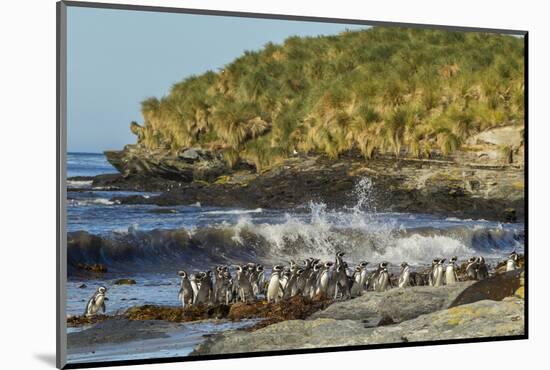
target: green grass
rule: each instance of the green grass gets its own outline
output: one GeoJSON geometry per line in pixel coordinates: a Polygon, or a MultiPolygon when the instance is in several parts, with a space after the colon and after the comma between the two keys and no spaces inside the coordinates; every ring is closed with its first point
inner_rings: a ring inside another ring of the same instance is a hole
{"type": "Polygon", "coordinates": [[[379,152],[428,158],[436,150],[445,155],[453,154],[469,136],[486,129],[503,125],[524,125],[523,40],[503,35],[398,28],[376,27],[363,31],[345,32],[336,36],[308,37],[290,37],[282,45],[268,44],[260,52],[249,51],[218,71],[190,77],[174,85],[166,97],[146,99],[142,104],[143,126],[132,124],[131,129],[145,146],[151,149],[166,149],[176,152],[186,147],[197,146],[221,150],[228,164],[233,166],[243,159],[256,165],[258,170],[268,167],[289,156],[296,150],[303,153],[323,153],[333,159],[350,150],[358,149],[367,159],[379,152]]]}

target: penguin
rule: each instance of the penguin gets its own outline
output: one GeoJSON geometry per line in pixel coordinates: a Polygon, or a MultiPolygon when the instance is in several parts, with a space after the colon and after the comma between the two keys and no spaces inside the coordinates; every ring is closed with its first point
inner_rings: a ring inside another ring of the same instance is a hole
{"type": "Polygon", "coordinates": [[[298,265],[292,259],[290,262],[290,275],[286,284],[286,286],[283,292],[283,298],[286,299],[292,297],[296,292],[296,288],[298,277],[298,273],[296,272],[300,269],[298,265]]]}
{"type": "Polygon", "coordinates": [[[222,272],[222,282],[218,298],[218,302],[226,303],[224,304],[229,305],[233,298],[233,288],[232,290],[233,283],[231,275],[227,266],[224,266],[222,272]]]}
{"type": "Polygon", "coordinates": [[[236,279],[238,290],[238,296],[242,302],[246,302],[249,299],[254,299],[254,297],[251,283],[250,283],[248,274],[247,273],[247,266],[245,265],[241,266],[237,264],[237,272],[236,279]]]}
{"type": "Polygon", "coordinates": [[[362,261],[359,265],[362,269],[361,274],[361,283],[360,283],[362,291],[363,290],[367,290],[367,284],[368,276],[367,265],[370,264],[366,261],[362,261]]]}
{"type": "Polygon", "coordinates": [[[334,294],[334,298],[335,300],[340,292],[341,294],[341,299],[346,299],[350,297],[350,290],[349,279],[347,273],[347,263],[342,261],[339,265],[335,267],[334,277],[335,281],[335,286],[336,288],[334,294]]]}
{"type": "Polygon", "coordinates": [[[208,304],[212,303],[213,295],[213,289],[211,277],[212,271],[200,272],[200,285],[195,302],[195,304],[208,304]]]}
{"type": "Polygon", "coordinates": [[[468,261],[465,269],[467,277],[470,280],[477,280],[477,276],[478,262],[476,257],[470,257],[468,261]]]}
{"type": "Polygon", "coordinates": [[[301,278],[300,286],[302,290],[301,291],[302,295],[313,297],[312,288],[313,284],[314,286],[316,272],[314,268],[318,261],[314,258],[310,257],[304,261],[304,273],[302,273],[301,278]]]}
{"type": "Polygon", "coordinates": [[[304,268],[298,268],[295,274],[296,278],[291,290],[290,296],[294,296],[302,294],[305,284],[304,278],[305,270],[304,268]]]}
{"type": "Polygon", "coordinates": [[[264,266],[260,264],[259,263],[256,267],[256,285],[258,289],[258,292],[254,294],[265,294],[265,277],[264,266]]]}
{"type": "Polygon", "coordinates": [[[105,303],[105,294],[107,289],[103,286],[100,286],[98,289],[90,299],[86,305],[85,314],[86,317],[91,317],[96,315],[99,312],[100,308],[104,314],[106,310],[105,303]]]}
{"type": "Polygon", "coordinates": [[[403,262],[400,266],[401,266],[400,274],[398,282],[398,287],[400,288],[404,288],[411,285],[410,282],[410,268],[407,262],[403,262]]]}
{"type": "Polygon", "coordinates": [[[343,263],[343,257],[345,254],[345,252],[340,251],[336,253],[335,264],[335,269],[343,263]]]}
{"type": "Polygon", "coordinates": [[[480,256],[477,259],[478,266],[477,271],[477,280],[484,280],[488,278],[489,277],[488,266],[486,265],[484,257],[480,256]]]}
{"type": "Polygon", "coordinates": [[[351,297],[356,297],[361,295],[363,290],[362,287],[362,277],[363,269],[361,265],[357,265],[353,274],[352,279],[352,286],[350,292],[351,297]]]}
{"type": "Polygon", "coordinates": [[[291,274],[290,270],[286,269],[285,269],[281,272],[279,280],[281,287],[281,288],[279,292],[279,297],[282,298],[283,298],[284,292],[285,292],[288,285],[288,282],[291,276],[291,274]]]}
{"type": "Polygon", "coordinates": [[[517,265],[518,259],[518,255],[514,250],[508,257],[508,259],[506,265],[506,272],[511,271],[518,269],[518,263],[517,265]]]}
{"type": "Polygon", "coordinates": [[[379,266],[379,270],[377,276],[377,278],[375,284],[375,288],[377,292],[383,292],[389,289],[390,287],[390,279],[388,269],[387,271],[388,262],[382,262],[379,266]]]}
{"type": "Polygon", "coordinates": [[[443,280],[444,278],[444,265],[443,265],[446,260],[446,259],[442,258],[444,259],[437,259],[437,263],[434,268],[433,271],[433,286],[436,287],[443,286],[444,282],[443,280]]]}
{"type": "Polygon", "coordinates": [[[429,285],[430,286],[434,286],[435,280],[435,274],[436,268],[439,262],[439,259],[433,259],[432,262],[430,270],[428,275],[429,285]]]}
{"type": "Polygon", "coordinates": [[[194,296],[193,290],[190,282],[188,278],[188,274],[183,270],[177,272],[181,279],[179,292],[178,295],[178,299],[181,303],[184,309],[187,305],[192,305],[194,296]]]}
{"type": "Polygon", "coordinates": [[[213,293],[213,301],[214,303],[218,303],[223,300],[223,294],[222,290],[223,288],[223,279],[224,281],[223,275],[224,273],[223,266],[216,266],[215,269],[215,275],[213,293]]]}
{"type": "Polygon", "coordinates": [[[282,265],[275,265],[273,268],[270,279],[267,291],[267,303],[273,302],[277,303],[279,301],[280,297],[279,293],[282,289],[280,282],[280,275],[283,269],[282,265]]]}
{"type": "Polygon", "coordinates": [[[309,276],[306,283],[305,291],[305,295],[310,296],[308,297],[313,298],[316,293],[317,283],[317,279],[318,281],[319,274],[322,268],[322,264],[318,260],[314,260],[313,263],[309,276]]]}
{"type": "Polygon", "coordinates": [[[191,303],[195,304],[199,289],[199,280],[196,274],[192,274],[189,280],[192,288],[193,294],[193,302],[191,303]]]}
{"type": "Polygon", "coordinates": [[[449,260],[449,262],[446,267],[445,274],[445,281],[446,285],[453,285],[457,283],[458,282],[457,269],[456,262],[458,257],[454,256],[449,260]]]}
{"type": "Polygon", "coordinates": [[[319,275],[318,284],[316,294],[320,294],[321,296],[327,298],[330,294],[330,287],[333,286],[332,281],[333,281],[332,272],[332,268],[334,263],[329,261],[324,264],[322,269],[319,275]]]}

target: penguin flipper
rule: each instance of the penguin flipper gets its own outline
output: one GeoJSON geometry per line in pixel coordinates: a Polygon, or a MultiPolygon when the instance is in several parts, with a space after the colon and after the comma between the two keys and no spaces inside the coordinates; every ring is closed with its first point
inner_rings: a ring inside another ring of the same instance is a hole
{"type": "Polygon", "coordinates": [[[101,309],[102,307],[102,312],[105,313],[106,311],[106,309],[105,302],[102,302],[101,309]]]}

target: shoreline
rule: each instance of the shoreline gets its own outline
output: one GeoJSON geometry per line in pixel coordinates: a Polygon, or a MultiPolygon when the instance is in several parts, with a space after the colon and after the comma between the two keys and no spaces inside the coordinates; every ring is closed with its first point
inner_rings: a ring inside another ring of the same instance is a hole
{"type": "MultiPolygon", "coordinates": [[[[204,206],[233,207],[252,209],[261,208],[293,209],[306,205],[310,202],[324,202],[329,210],[347,206],[352,206],[357,184],[368,179],[367,191],[373,195],[373,201],[369,206],[379,212],[398,212],[421,213],[466,219],[481,219],[506,222],[521,222],[525,219],[524,189],[524,173],[522,165],[512,164],[508,165],[467,162],[463,164],[450,160],[424,160],[405,158],[396,159],[382,156],[368,160],[352,153],[337,160],[331,160],[322,156],[298,156],[258,173],[246,167],[218,171],[210,176],[178,178],[147,171],[125,174],[109,174],[94,176],[69,178],[73,181],[92,181],[91,188],[70,188],[70,191],[88,191],[93,190],[155,192],[162,194],[148,197],[137,195],[112,197],[111,201],[126,205],[145,204],[161,206],[189,205],[199,203],[204,206]]],[[[199,164],[184,164],[189,172],[199,164]]],[[[157,167],[164,168],[162,160],[157,158],[157,167]]],[[[124,159],[125,150],[116,154],[124,159]]]]}
{"type": "Polygon", "coordinates": [[[218,319],[207,318],[199,321],[177,322],[156,319],[154,315],[150,319],[111,318],[80,331],[68,334],[69,355],[74,359],[90,357],[89,361],[93,361],[102,355],[102,350],[116,344],[116,351],[124,354],[125,358],[138,358],[149,354],[148,349],[169,349],[172,357],[175,353],[194,356],[198,355],[258,351],[270,351],[282,349],[314,348],[385,343],[398,343],[419,341],[515,335],[522,335],[524,331],[523,270],[500,274],[487,280],[475,282],[462,282],[453,286],[396,288],[382,293],[368,292],[354,299],[334,302],[303,317],[293,317],[273,323],[266,319],[266,325],[251,324],[249,308],[255,304],[240,304],[244,314],[237,322],[229,317],[218,319]],[[211,329],[192,335],[193,343],[189,341],[188,325],[220,325],[221,331],[211,329]],[[240,322],[243,327],[232,327],[230,322],[238,326],[240,322]],[[284,344],[280,342],[280,338],[285,338],[284,344]]]}

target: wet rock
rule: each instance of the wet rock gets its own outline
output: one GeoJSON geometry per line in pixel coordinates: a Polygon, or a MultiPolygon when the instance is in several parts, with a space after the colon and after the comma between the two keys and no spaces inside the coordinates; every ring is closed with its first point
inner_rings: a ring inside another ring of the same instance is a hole
{"type": "Polygon", "coordinates": [[[313,320],[292,320],[279,323],[248,333],[240,331],[229,331],[212,337],[198,346],[192,355],[248,352],[253,351],[267,351],[306,348],[316,348],[387,343],[398,343],[437,340],[517,335],[524,334],[524,305],[522,300],[511,297],[499,302],[486,300],[425,315],[393,325],[365,328],[362,322],[354,320],[339,320],[324,318],[313,320]]]}
{"type": "Polygon", "coordinates": [[[69,352],[76,351],[76,347],[83,347],[88,348],[87,352],[91,351],[95,345],[116,344],[120,344],[132,341],[156,338],[164,338],[169,337],[167,333],[178,329],[181,325],[164,321],[135,321],[119,318],[100,322],[88,329],[78,332],[67,334],[67,341],[69,352]]]}
{"type": "Polygon", "coordinates": [[[450,307],[454,307],[482,300],[492,300],[499,301],[507,297],[512,296],[521,285],[520,278],[522,270],[516,270],[505,273],[496,275],[488,279],[477,282],[466,289],[451,303],[450,307]]]}
{"type": "Polygon", "coordinates": [[[91,316],[79,315],[75,316],[71,316],[67,318],[67,326],[70,327],[77,327],[94,324],[104,321],[110,318],[111,318],[111,316],[99,314],[100,315],[91,316]]]}
{"type": "Polygon", "coordinates": [[[137,306],[128,309],[123,316],[131,320],[157,320],[173,322],[186,322],[210,319],[219,319],[226,318],[229,312],[229,306],[221,304],[212,306],[202,305],[191,306],[184,309],[180,307],[161,306],[151,305],[137,306]]]}
{"type": "MultiPolygon", "coordinates": [[[[164,193],[149,198],[133,197],[116,197],[122,204],[154,204],[162,206],[189,205],[198,202],[206,206],[222,206],[252,208],[291,208],[322,199],[330,209],[355,204],[356,200],[352,191],[356,183],[366,175],[373,183],[372,193],[376,199],[376,206],[380,210],[431,213],[466,218],[481,218],[495,220],[513,220],[521,221],[524,217],[524,188],[518,185],[523,181],[523,169],[516,166],[470,164],[467,160],[423,160],[402,158],[397,162],[395,158],[380,156],[367,161],[357,153],[351,152],[336,160],[330,160],[322,156],[295,157],[287,159],[279,165],[268,168],[260,174],[250,169],[228,169],[213,153],[208,161],[200,159],[191,164],[182,160],[191,172],[174,184],[169,182],[175,179],[158,169],[157,174],[141,175],[152,169],[138,169],[112,183],[120,188],[137,189],[141,180],[143,187],[149,186],[156,181],[166,181],[164,193]]],[[[171,160],[157,156],[155,160],[163,165],[154,165],[165,170],[171,160]]],[[[144,158],[157,155],[149,153],[144,158]]]]}
{"type": "Polygon", "coordinates": [[[257,318],[262,318],[267,319],[260,322],[249,330],[253,330],[273,323],[287,320],[304,319],[316,312],[325,308],[331,304],[332,300],[323,299],[319,297],[311,298],[300,296],[296,296],[283,300],[277,303],[268,303],[265,301],[260,301],[252,303],[237,303],[232,305],[229,313],[228,318],[232,320],[237,320],[257,318]]]}
{"type": "Polygon", "coordinates": [[[78,269],[95,273],[105,273],[108,271],[106,267],[102,264],[97,263],[91,264],[82,263],[78,263],[77,265],[78,269]]]}
{"type": "Polygon", "coordinates": [[[135,285],[136,283],[137,282],[133,279],[123,278],[124,279],[119,279],[114,282],[115,285],[135,285]]]}

